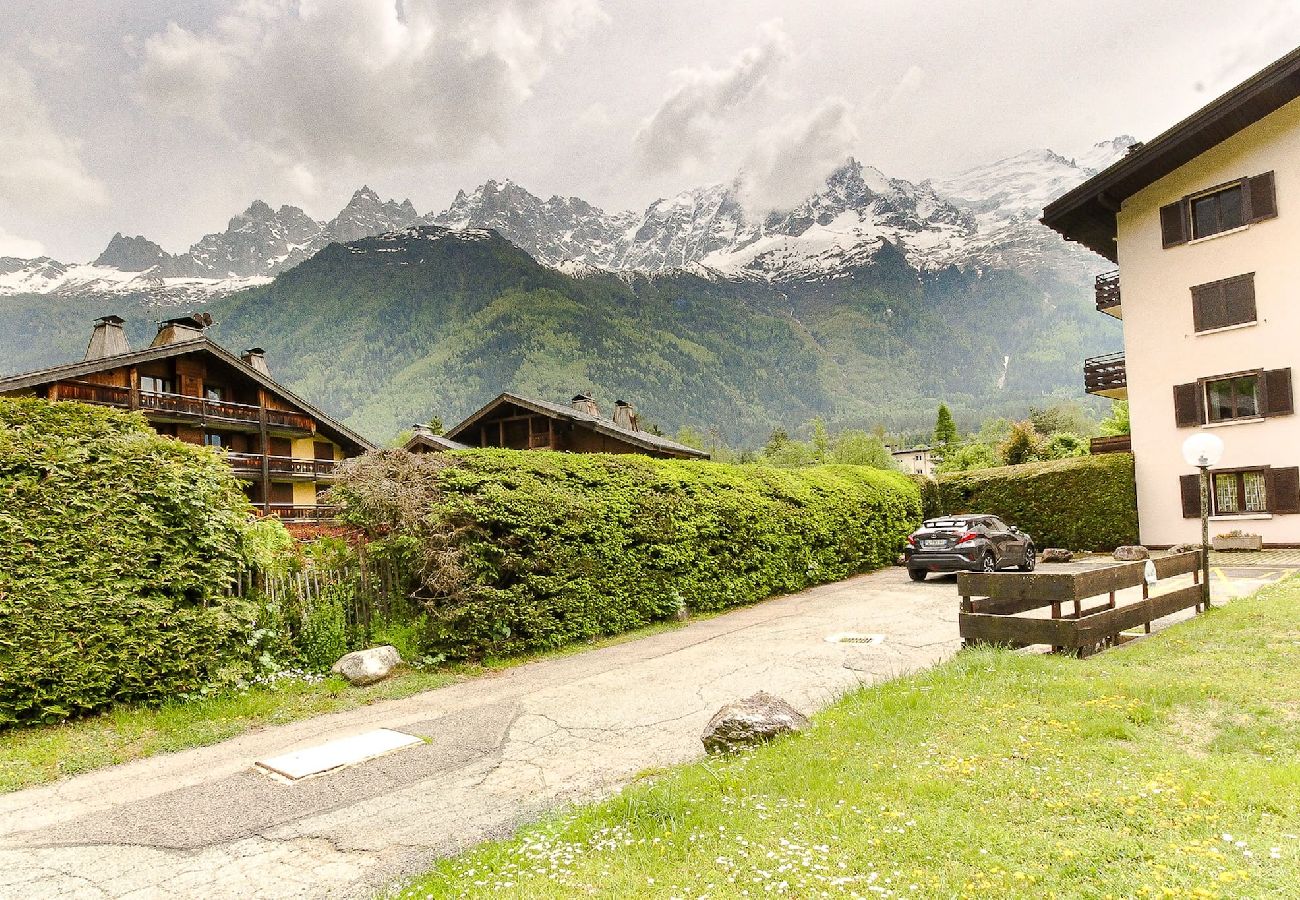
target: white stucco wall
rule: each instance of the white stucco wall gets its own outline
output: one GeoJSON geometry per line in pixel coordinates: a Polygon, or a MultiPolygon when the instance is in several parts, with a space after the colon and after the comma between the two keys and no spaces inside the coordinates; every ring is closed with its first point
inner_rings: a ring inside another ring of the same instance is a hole
{"type": "MultiPolygon", "coordinates": [[[[1160,545],[1199,540],[1199,519],[1183,519],[1178,476],[1195,471],[1181,461],[1180,444],[1197,429],[1175,427],[1173,386],[1202,378],[1254,369],[1292,368],[1294,397],[1300,401],[1300,100],[1296,100],[1128,199],[1118,215],[1118,246],[1128,385],[1143,543],[1160,545]],[[1234,231],[1162,250],[1158,208],[1199,190],[1270,171],[1275,172],[1278,217],[1234,231]],[[1257,323],[1207,335],[1194,332],[1190,287],[1254,271],[1257,323]]],[[[1206,426],[1225,441],[1226,451],[1220,467],[1226,469],[1257,465],[1294,466],[1300,463],[1300,415],[1289,415],[1257,421],[1206,426]]],[[[1237,528],[1262,535],[1266,543],[1300,544],[1300,514],[1267,517],[1225,517],[1211,522],[1211,535],[1237,528]]]]}

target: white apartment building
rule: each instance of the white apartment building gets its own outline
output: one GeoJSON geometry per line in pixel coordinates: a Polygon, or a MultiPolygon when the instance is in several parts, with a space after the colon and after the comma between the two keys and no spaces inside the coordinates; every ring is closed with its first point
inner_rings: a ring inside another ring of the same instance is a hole
{"type": "Polygon", "coordinates": [[[1211,534],[1238,529],[1262,535],[1265,545],[1300,545],[1300,417],[1294,416],[1293,369],[1300,368],[1300,52],[1299,48],[1053,202],[1044,211],[1042,222],[1119,265],[1118,271],[1097,278],[1097,309],[1123,320],[1124,352],[1085,361],[1086,391],[1129,401],[1142,542],[1155,547],[1199,541],[1200,492],[1196,472],[1183,462],[1179,448],[1197,429],[1212,429],[1225,443],[1224,457],[1211,472],[1211,534]]]}

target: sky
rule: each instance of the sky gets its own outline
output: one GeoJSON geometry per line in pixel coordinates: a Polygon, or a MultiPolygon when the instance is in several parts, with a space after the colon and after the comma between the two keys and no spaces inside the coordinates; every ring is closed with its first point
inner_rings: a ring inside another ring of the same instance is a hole
{"type": "Polygon", "coordinates": [[[69,263],[93,259],[116,231],[144,235],[177,253],[257,200],[299,206],[318,219],[331,218],[362,183],[428,213],[489,179],[512,179],[540,196],[579,196],[609,211],[638,208],[684,189],[745,175],[746,204],[770,210],[797,203],[848,155],[909,181],[940,177],[1032,148],[1048,147],[1068,157],[1121,133],[1148,139],[1300,43],[1300,4],[1291,0],[1089,0],[801,0],[171,0],[6,0],[0,23],[0,256],[49,255],[69,263]]]}

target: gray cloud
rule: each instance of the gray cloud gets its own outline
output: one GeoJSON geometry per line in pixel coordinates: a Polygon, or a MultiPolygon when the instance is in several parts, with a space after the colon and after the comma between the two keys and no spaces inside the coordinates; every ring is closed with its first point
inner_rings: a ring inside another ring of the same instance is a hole
{"type": "Polygon", "coordinates": [[[756,143],[757,148],[744,168],[741,180],[741,202],[750,213],[762,214],[790,209],[822,186],[827,175],[852,155],[859,139],[851,105],[842,98],[829,98],[805,117],[797,117],[780,127],[766,131],[756,143]]]}
{"type": "Polygon", "coordinates": [[[758,43],[744,50],[725,68],[702,67],[681,69],[673,73],[674,87],[637,133],[633,141],[638,165],[644,172],[659,173],[676,171],[692,163],[711,162],[715,157],[723,137],[733,123],[732,118],[742,108],[765,96],[778,74],[793,57],[789,39],[778,20],[761,25],[758,43]]]}
{"type": "Polygon", "coordinates": [[[14,61],[0,56],[0,204],[22,211],[71,211],[85,204],[101,205],[107,202],[107,195],[102,183],[87,172],[81,160],[79,141],[60,132],[51,120],[28,72],[14,61]]]}
{"type": "Polygon", "coordinates": [[[143,40],[135,85],[140,101],[156,110],[193,119],[242,144],[279,154],[286,166],[405,163],[422,154],[465,155],[484,140],[503,136],[513,113],[569,39],[604,17],[596,0],[246,0],[203,32],[172,24],[143,40]]]}

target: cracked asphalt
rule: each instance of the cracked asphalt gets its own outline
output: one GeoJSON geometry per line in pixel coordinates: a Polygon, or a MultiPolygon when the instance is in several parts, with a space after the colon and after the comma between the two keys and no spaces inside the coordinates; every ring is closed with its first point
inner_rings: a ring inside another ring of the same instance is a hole
{"type": "Polygon", "coordinates": [[[606,796],[645,770],[702,756],[701,730],[722,703],[766,689],[811,714],[858,684],[876,682],[930,666],[957,651],[957,596],[954,576],[911,583],[903,569],[893,568],[775,599],[639,640],[572,655],[554,657],[411,697],[250,733],[214,746],[157,756],[0,797],[0,898],[66,897],[130,897],[277,898],[366,896],[428,868],[433,859],[499,836],[555,807],[606,796]],[[252,770],[252,761],[380,727],[421,735],[428,743],[321,777],[285,785],[252,770]],[[841,631],[885,636],[879,644],[830,643],[825,638],[841,631]]]}

